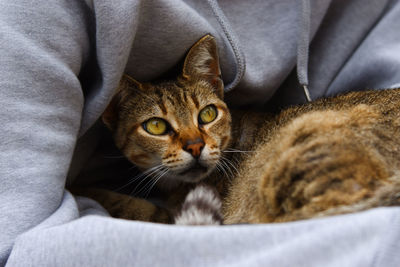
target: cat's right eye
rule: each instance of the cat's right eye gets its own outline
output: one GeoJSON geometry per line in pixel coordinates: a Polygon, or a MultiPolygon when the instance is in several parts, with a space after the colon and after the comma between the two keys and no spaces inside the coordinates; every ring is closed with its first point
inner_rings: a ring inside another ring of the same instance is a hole
{"type": "Polygon", "coordinates": [[[149,133],[153,135],[163,135],[167,133],[168,129],[168,124],[165,120],[158,118],[152,118],[143,123],[143,128],[149,133]]]}

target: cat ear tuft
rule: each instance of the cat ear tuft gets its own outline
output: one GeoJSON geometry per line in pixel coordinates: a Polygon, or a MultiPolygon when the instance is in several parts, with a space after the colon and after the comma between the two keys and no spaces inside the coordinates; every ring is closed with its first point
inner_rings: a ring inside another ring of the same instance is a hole
{"type": "Polygon", "coordinates": [[[202,38],[192,46],[187,55],[184,62],[183,70],[182,74],[183,78],[187,80],[200,79],[205,80],[210,83],[219,97],[223,99],[223,82],[221,76],[218,53],[217,49],[217,45],[214,37],[208,34],[202,38]]]}
{"type": "Polygon", "coordinates": [[[108,106],[106,108],[102,115],[102,119],[104,123],[109,129],[113,131],[117,126],[119,107],[121,102],[135,89],[142,90],[143,87],[141,83],[135,80],[131,77],[125,74],[124,74],[120,82],[116,92],[108,106]]]}
{"type": "Polygon", "coordinates": [[[126,74],[124,74],[121,80],[120,85],[128,89],[137,89],[142,90],[143,88],[143,84],[134,79],[130,76],[126,74]]]}

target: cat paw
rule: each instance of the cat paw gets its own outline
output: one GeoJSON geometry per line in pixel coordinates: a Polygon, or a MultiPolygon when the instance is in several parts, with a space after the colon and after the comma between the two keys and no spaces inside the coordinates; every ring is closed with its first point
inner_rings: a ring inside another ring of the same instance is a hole
{"type": "Polygon", "coordinates": [[[175,218],[175,224],[180,225],[221,225],[223,222],[221,211],[222,204],[218,192],[212,187],[204,185],[199,185],[191,191],[187,195],[181,209],[179,213],[175,218]]]}

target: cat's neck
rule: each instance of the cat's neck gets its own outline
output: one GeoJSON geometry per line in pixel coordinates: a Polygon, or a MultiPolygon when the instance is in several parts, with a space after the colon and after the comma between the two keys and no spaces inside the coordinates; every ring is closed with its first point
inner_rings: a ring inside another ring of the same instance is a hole
{"type": "Polygon", "coordinates": [[[231,132],[231,139],[227,150],[232,149],[243,151],[247,151],[252,150],[256,142],[256,137],[259,133],[260,126],[266,122],[267,114],[263,113],[233,109],[231,112],[232,121],[231,132]]]}
{"type": "Polygon", "coordinates": [[[157,184],[157,186],[161,191],[165,192],[169,192],[174,191],[178,188],[182,186],[184,183],[184,182],[177,180],[172,179],[168,179],[162,180],[162,178],[157,184]]]}

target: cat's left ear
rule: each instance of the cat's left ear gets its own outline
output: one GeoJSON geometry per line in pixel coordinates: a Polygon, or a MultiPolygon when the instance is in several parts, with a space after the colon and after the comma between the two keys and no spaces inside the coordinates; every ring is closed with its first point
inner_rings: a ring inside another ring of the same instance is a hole
{"type": "Polygon", "coordinates": [[[224,87],[221,75],[217,45],[214,37],[210,35],[206,35],[193,45],[189,51],[185,59],[183,69],[182,75],[184,79],[189,80],[199,79],[206,80],[214,89],[217,95],[223,100],[224,87]]]}

